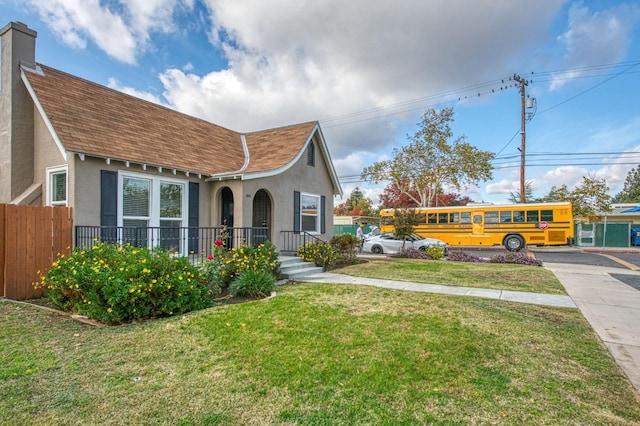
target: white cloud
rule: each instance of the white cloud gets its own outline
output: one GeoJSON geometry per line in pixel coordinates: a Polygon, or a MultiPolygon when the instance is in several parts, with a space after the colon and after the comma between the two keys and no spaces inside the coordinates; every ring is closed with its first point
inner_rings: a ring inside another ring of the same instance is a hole
{"type": "Polygon", "coordinates": [[[168,32],[174,29],[172,16],[177,7],[193,7],[192,0],[147,0],[143,1],[131,0],[112,1],[105,4],[99,0],[28,0],[28,4],[36,10],[42,20],[67,44],[76,48],[85,48],[88,40],[94,43],[108,55],[120,61],[130,64],[136,64],[137,55],[148,47],[151,31],[168,32]]]}
{"type": "Polygon", "coordinates": [[[512,192],[519,191],[519,180],[518,182],[511,180],[504,179],[487,185],[484,191],[488,194],[509,194],[512,192]]]}
{"type": "Polygon", "coordinates": [[[542,177],[542,180],[550,190],[554,186],[559,187],[565,184],[570,190],[576,187],[581,182],[583,177],[589,175],[589,170],[583,167],[575,166],[562,166],[546,172],[542,177]]]}
{"type": "Polygon", "coordinates": [[[211,38],[227,55],[229,69],[199,75],[175,69],[167,70],[160,76],[165,88],[164,96],[178,109],[241,131],[319,119],[336,160],[354,151],[376,152],[396,144],[399,126],[413,125],[430,100],[391,109],[387,107],[426,93],[437,93],[498,76],[511,69],[513,58],[523,46],[534,45],[565,0],[546,0],[542,3],[475,1],[465,5],[463,13],[458,4],[446,0],[430,1],[385,2],[328,0],[320,2],[290,3],[284,5],[279,0],[258,0],[239,2],[207,0],[211,16],[211,38]],[[387,115],[402,110],[414,110],[403,114],[387,115]],[[353,111],[368,111],[372,112],[349,115],[353,111]],[[385,119],[369,120],[383,115],[385,119]]]}
{"type": "MultiPolygon", "coordinates": [[[[566,49],[565,64],[566,68],[580,68],[603,64],[610,64],[618,62],[625,56],[630,43],[630,34],[640,17],[640,7],[635,4],[622,4],[603,11],[593,11],[580,2],[572,4],[569,10],[569,22],[567,31],[557,38],[566,49]]],[[[574,70],[554,75],[549,90],[555,90],[563,86],[569,80],[589,71],[583,70],[574,70]]]]}

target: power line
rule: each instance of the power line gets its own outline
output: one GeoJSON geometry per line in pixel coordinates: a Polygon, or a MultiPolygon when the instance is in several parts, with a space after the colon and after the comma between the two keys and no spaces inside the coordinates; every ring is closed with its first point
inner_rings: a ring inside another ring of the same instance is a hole
{"type": "MultiPolygon", "coordinates": [[[[475,84],[435,94],[428,95],[399,102],[349,113],[326,117],[319,120],[325,128],[330,128],[348,125],[373,120],[423,109],[427,107],[433,107],[450,103],[457,97],[458,101],[469,100],[517,87],[511,76],[486,82],[475,84]],[[397,109],[416,104],[439,99],[444,97],[454,98],[416,107],[397,109]],[[371,117],[367,117],[341,123],[327,124],[351,118],[366,116],[374,113],[383,113],[371,117]]],[[[570,101],[596,88],[621,75],[629,73],[637,73],[629,71],[640,64],[640,59],[612,64],[606,64],[537,73],[533,72],[529,75],[531,83],[535,83],[556,80],[570,80],[582,78],[595,78],[605,76],[611,77],[574,96],[541,112],[545,112],[570,101]],[[590,71],[620,68],[621,66],[626,68],[614,74],[580,75],[571,75],[571,73],[583,73],[590,71]],[[538,78],[549,76],[555,77],[551,79],[542,80],[538,78]],[[571,77],[562,77],[562,74],[566,75],[571,77]]],[[[500,152],[506,148],[510,142],[508,142],[500,152]]]]}

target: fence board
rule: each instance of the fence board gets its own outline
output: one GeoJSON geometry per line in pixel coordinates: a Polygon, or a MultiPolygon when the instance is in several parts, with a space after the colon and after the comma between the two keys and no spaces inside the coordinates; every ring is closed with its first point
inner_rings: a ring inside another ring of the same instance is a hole
{"type": "Polygon", "coordinates": [[[6,209],[5,205],[0,204],[0,297],[5,297],[5,261],[6,229],[6,209]]]}
{"type": "Polygon", "coordinates": [[[5,296],[8,298],[15,298],[18,279],[17,272],[21,268],[18,263],[18,259],[20,256],[17,236],[20,232],[20,224],[18,220],[19,211],[16,207],[17,206],[7,205],[6,212],[6,225],[7,223],[6,235],[7,241],[5,257],[5,296]]]}
{"type": "Polygon", "coordinates": [[[45,274],[59,253],[69,254],[72,238],[72,209],[63,207],[0,205],[0,210],[4,214],[3,227],[4,237],[0,239],[2,253],[3,291],[4,296],[11,299],[21,300],[42,296],[43,290],[33,288],[33,283],[39,281],[39,272],[45,274]]]}

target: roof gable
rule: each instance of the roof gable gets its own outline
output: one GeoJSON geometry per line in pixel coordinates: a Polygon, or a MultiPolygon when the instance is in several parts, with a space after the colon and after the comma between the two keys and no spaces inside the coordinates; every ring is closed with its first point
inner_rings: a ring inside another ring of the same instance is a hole
{"type": "Polygon", "coordinates": [[[316,121],[243,134],[71,75],[39,64],[36,70],[23,67],[23,79],[56,142],[67,152],[196,173],[215,177],[276,174],[292,165],[316,134],[334,186],[334,193],[342,192],[323,137],[316,121]]]}
{"type": "Polygon", "coordinates": [[[42,73],[24,72],[27,79],[62,145],[67,151],[77,153],[167,167],[208,174],[221,173],[242,169],[245,158],[240,134],[200,119],[183,114],[170,109],[67,74],[42,65],[42,73]]]}

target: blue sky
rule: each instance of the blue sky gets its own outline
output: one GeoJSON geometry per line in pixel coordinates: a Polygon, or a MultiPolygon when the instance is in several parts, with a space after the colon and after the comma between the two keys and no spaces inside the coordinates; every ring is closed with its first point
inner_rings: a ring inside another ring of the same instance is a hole
{"type": "Polygon", "coordinates": [[[536,111],[526,126],[526,180],[531,181],[535,195],[543,196],[555,185],[575,186],[586,175],[604,178],[612,195],[620,191],[628,171],[640,163],[640,3],[636,0],[533,1],[463,0],[403,0],[395,2],[376,0],[330,0],[318,1],[252,0],[231,2],[223,0],[0,0],[0,14],[6,21],[21,21],[38,32],[36,59],[43,64],[164,105],[238,131],[249,131],[315,120],[319,120],[346,197],[358,185],[376,204],[383,185],[368,185],[358,179],[363,168],[390,155],[393,149],[407,143],[407,134],[415,134],[420,117],[427,108],[454,108],[453,132],[479,148],[497,153],[493,180],[459,191],[477,201],[507,202],[510,193],[520,188],[520,94],[508,77],[516,73],[530,81],[525,92],[536,99],[536,111]]]}

